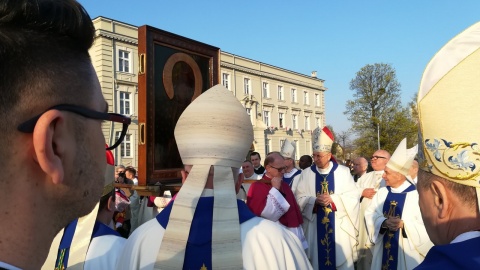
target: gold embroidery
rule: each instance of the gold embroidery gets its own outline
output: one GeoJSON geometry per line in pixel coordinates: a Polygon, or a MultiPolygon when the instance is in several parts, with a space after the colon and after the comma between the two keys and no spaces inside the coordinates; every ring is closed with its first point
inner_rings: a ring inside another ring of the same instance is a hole
{"type": "Polygon", "coordinates": [[[65,270],[65,267],[63,262],[66,250],[67,249],[61,249],[60,252],[58,259],[58,262],[55,268],[55,270],[65,270]]]}
{"type": "MultiPolygon", "coordinates": [[[[387,257],[388,259],[386,260],[384,265],[382,265],[382,270],[386,270],[390,269],[390,262],[395,260],[394,259],[392,255],[390,255],[391,249],[391,240],[394,236],[395,232],[388,230],[388,240],[384,243],[384,247],[387,251],[387,257]]],[[[397,201],[391,201],[390,203],[390,207],[388,213],[384,213],[384,217],[388,218],[391,217],[395,217],[395,210],[397,205],[397,201]]]]}
{"type": "MultiPolygon", "coordinates": [[[[329,206],[325,206],[321,208],[323,210],[325,215],[322,220],[321,222],[325,225],[325,231],[326,231],[325,235],[323,239],[321,239],[321,243],[324,247],[325,245],[325,250],[327,254],[325,260],[325,265],[329,266],[333,264],[332,263],[330,259],[330,254],[332,242],[330,238],[330,234],[333,234],[334,231],[331,227],[330,220],[328,216],[332,211],[331,207],[329,206]]],[[[333,190],[329,192],[328,187],[328,181],[325,179],[328,177],[324,177],[323,182],[321,182],[322,189],[322,193],[325,194],[333,194],[333,190]]],[[[321,192],[317,192],[317,196],[319,196],[321,192]]],[[[335,248],[334,245],[333,248],[335,248]]]]}
{"type": "Polygon", "coordinates": [[[208,270],[208,269],[203,262],[203,266],[199,269],[202,270],[208,270]]]}

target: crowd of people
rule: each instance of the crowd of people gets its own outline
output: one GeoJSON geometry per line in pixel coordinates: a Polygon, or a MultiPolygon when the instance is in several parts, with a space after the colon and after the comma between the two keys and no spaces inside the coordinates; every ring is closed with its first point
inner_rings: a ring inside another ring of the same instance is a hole
{"type": "Polygon", "coordinates": [[[312,154],[300,157],[297,169],[294,143],[286,138],[281,148],[262,157],[258,152],[247,154],[253,140],[250,118],[237,98],[221,85],[214,86],[195,99],[184,111],[176,124],[174,135],[183,164],[181,190],[173,196],[141,198],[133,188],[115,188],[113,183],[138,184],[134,167],[115,166],[111,151],[123,141],[122,135],[110,146],[106,146],[102,130],[102,121],[121,123],[125,133],[131,121],[128,117],[110,113],[88,53],[94,39],[94,28],[90,17],[83,7],[75,0],[4,0],[0,4],[0,80],[3,134],[0,156],[6,175],[0,183],[4,196],[0,214],[0,269],[349,269],[480,269],[480,187],[479,130],[472,118],[480,113],[478,87],[480,83],[480,23],[473,25],[447,43],[428,64],[423,75],[418,96],[419,144],[409,149],[404,138],[393,153],[380,149],[370,156],[372,171],[368,170],[368,160],[361,156],[354,160],[352,169],[339,163],[332,154],[333,135],[327,127],[314,129],[312,140],[312,154]]]}

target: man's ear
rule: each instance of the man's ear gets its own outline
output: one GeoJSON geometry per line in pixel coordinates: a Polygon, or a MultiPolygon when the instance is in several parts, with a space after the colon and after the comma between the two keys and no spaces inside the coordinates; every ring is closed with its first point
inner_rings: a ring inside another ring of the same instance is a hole
{"type": "Polygon", "coordinates": [[[439,219],[443,219],[447,217],[450,209],[450,203],[449,197],[447,193],[448,192],[444,185],[444,184],[439,181],[433,180],[430,186],[433,198],[433,204],[435,208],[437,211],[437,216],[439,219]]]}
{"type": "Polygon", "coordinates": [[[40,116],[33,132],[33,138],[34,158],[38,163],[41,169],[51,178],[53,183],[56,184],[62,183],[64,179],[64,170],[63,159],[65,158],[66,150],[75,141],[68,137],[73,135],[67,131],[68,130],[64,115],[59,110],[49,110],[40,116]]]}
{"type": "Polygon", "coordinates": [[[116,211],[115,207],[115,203],[114,198],[115,195],[111,196],[110,196],[108,200],[107,206],[107,210],[111,212],[115,212],[116,211]]]}

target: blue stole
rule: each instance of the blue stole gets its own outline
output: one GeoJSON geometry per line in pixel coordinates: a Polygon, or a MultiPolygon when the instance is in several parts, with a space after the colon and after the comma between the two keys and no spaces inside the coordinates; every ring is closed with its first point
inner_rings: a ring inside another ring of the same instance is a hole
{"type": "Polygon", "coordinates": [[[478,250],[480,246],[480,236],[475,238],[451,244],[434,246],[430,249],[422,263],[415,268],[417,270],[427,270],[450,269],[480,269],[480,254],[478,250]]]}
{"type": "MultiPolygon", "coordinates": [[[[202,266],[212,269],[212,249],[211,245],[212,233],[214,197],[200,197],[193,218],[187,243],[184,262],[183,269],[204,269],[202,266]]],[[[256,217],[242,200],[237,200],[239,219],[240,224],[253,218],[256,217]]],[[[175,201],[172,201],[169,205],[162,210],[156,217],[157,220],[163,228],[167,228],[172,208],[175,201]]]]}
{"type": "MultiPolygon", "coordinates": [[[[387,229],[383,237],[383,248],[382,265],[382,269],[389,270],[396,270],[398,263],[398,256],[400,229],[394,232],[387,229]]],[[[388,191],[388,194],[385,201],[383,205],[383,212],[385,217],[388,218],[389,214],[401,218],[406,197],[407,193],[415,190],[415,185],[412,184],[401,193],[392,193],[390,185],[387,187],[388,191]]]]}
{"type": "Polygon", "coordinates": [[[292,182],[295,176],[299,175],[299,173],[300,175],[302,171],[297,169],[297,173],[296,171],[290,178],[285,178],[287,177],[283,176],[283,181],[287,183],[291,188],[292,186],[292,182]]]}
{"type": "MultiPolygon", "coordinates": [[[[59,249],[55,266],[55,269],[67,269],[68,265],[69,253],[73,238],[76,228],[78,222],[78,218],[65,227],[63,236],[59,246],[59,249]]],[[[94,228],[92,234],[92,238],[107,235],[114,235],[120,237],[122,236],[117,232],[101,222],[95,221],[94,228]]]]}
{"type": "MultiPolygon", "coordinates": [[[[335,231],[335,214],[330,206],[324,207],[317,205],[317,236],[318,258],[318,264],[320,269],[336,269],[335,231]]],[[[334,178],[334,172],[338,166],[337,162],[332,162],[333,166],[328,175],[321,174],[318,172],[315,164],[311,165],[311,170],[315,173],[316,189],[315,189],[318,195],[323,193],[326,191],[330,194],[334,194],[335,189],[334,178]]]]}

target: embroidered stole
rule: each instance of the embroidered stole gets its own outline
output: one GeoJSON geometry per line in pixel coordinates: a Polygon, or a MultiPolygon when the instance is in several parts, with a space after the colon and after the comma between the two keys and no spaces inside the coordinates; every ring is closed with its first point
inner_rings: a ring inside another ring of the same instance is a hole
{"type": "MultiPolygon", "coordinates": [[[[336,269],[335,231],[335,214],[330,205],[326,207],[317,206],[317,237],[318,259],[318,264],[321,269],[336,269]]],[[[334,172],[339,165],[333,161],[333,166],[328,175],[318,173],[315,163],[311,166],[311,170],[316,174],[316,194],[323,194],[322,187],[328,187],[328,193],[333,195],[335,190],[334,179],[334,172]]]]}
{"type": "Polygon", "coordinates": [[[291,177],[287,178],[284,175],[283,177],[283,181],[287,183],[290,187],[291,189],[293,180],[297,175],[301,174],[302,171],[301,170],[297,170],[291,177]]]}
{"type": "MultiPolygon", "coordinates": [[[[212,241],[213,211],[214,197],[200,197],[192,221],[189,234],[185,253],[185,257],[182,269],[212,269],[212,241]]],[[[168,225],[171,212],[175,202],[173,199],[170,204],[161,211],[156,217],[157,220],[162,227],[166,229],[168,225]]],[[[240,224],[252,218],[256,217],[249,209],[243,201],[237,200],[239,220],[240,224]]]]}
{"type": "MultiPolygon", "coordinates": [[[[388,230],[385,233],[383,237],[383,247],[382,266],[382,270],[397,270],[398,260],[399,240],[401,229],[395,232],[388,230]]],[[[387,186],[388,194],[384,203],[383,208],[384,217],[388,218],[389,214],[401,218],[406,198],[408,192],[415,190],[415,185],[412,184],[401,193],[391,193],[391,187],[387,186]]]]}

